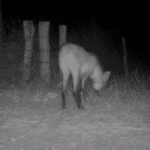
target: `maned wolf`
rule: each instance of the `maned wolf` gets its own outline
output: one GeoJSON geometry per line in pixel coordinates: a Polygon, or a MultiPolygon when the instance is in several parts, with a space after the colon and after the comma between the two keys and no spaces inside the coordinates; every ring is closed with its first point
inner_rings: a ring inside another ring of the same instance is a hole
{"type": "Polygon", "coordinates": [[[62,45],[60,49],[58,61],[59,61],[59,67],[63,77],[62,82],[62,108],[65,108],[66,106],[66,88],[70,73],[72,75],[73,83],[73,89],[72,93],[74,97],[78,108],[82,110],[83,106],[81,106],[81,92],[83,93],[84,84],[86,79],[89,77],[91,78],[93,82],[93,86],[94,90],[99,91],[103,88],[110,75],[110,72],[108,71],[104,72],[99,64],[96,56],[91,53],[88,52],[84,49],[78,45],[71,43],[66,43],[62,45]]]}

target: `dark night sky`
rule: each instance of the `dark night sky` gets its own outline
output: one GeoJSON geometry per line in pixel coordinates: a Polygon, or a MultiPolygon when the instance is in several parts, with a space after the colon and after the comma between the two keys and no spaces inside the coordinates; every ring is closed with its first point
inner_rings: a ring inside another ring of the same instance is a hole
{"type": "MultiPolygon", "coordinates": [[[[112,51],[108,53],[109,60],[108,67],[115,59],[115,66],[122,62],[122,48],[121,37],[125,37],[127,46],[128,52],[129,63],[131,68],[135,69],[135,66],[141,66],[144,72],[150,70],[149,63],[150,65],[149,56],[149,49],[148,45],[149,41],[149,25],[148,21],[149,21],[148,9],[144,5],[136,3],[137,4],[133,4],[126,2],[114,3],[106,2],[105,4],[100,2],[98,3],[91,4],[91,2],[82,2],[82,4],[74,1],[71,1],[65,4],[58,1],[54,4],[42,3],[43,2],[31,4],[23,4],[26,2],[22,2],[15,4],[14,1],[9,2],[9,8],[7,2],[2,2],[2,9],[3,21],[6,23],[9,19],[16,20],[31,20],[36,23],[39,21],[50,21],[52,25],[53,31],[60,24],[65,24],[68,28],[68,32],[78,32],[75,34],[81,34],[82,38],[82,45],[85,42],[85,47],[88,47],[94,40],[94,44],[99,44],[99,42],[94,39],[90,39],[91,37],[91,33],[96,33],[98,37],[102,42],[105,48],[112,51]],[[83,40],[83,36],[86,36],[85,41],[83,40]],[[117,64],[117,57],[119,57],[118,62],[120,63],[117,64]],[[113,54],[117,54],[117,56],[113,54]]],[[[111,68],[114,66],[110,66],[111,68]]]]}

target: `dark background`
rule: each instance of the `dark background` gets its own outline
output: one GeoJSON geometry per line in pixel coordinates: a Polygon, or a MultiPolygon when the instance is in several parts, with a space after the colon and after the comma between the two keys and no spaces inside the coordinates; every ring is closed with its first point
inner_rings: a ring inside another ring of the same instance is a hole
{"type": "Polygon", "coordinates": [[[97,3],[93,1],[87,2],[87,1],[80,3],[76,1],[70,1],[62,3],[58,1],[54,2],[49,1],[45,2],[37,2],[37,1],[30,3],[23,1],[18,2],[10,1],[1,2],[2,17],[4,32],[4,38],[3,43],[6,43],[1,50],[1,58],[0,62],[4,62],[6,63],[1,63],[1,67],[10,66],[9,64],[20,64],[23,59],[24,46],[23,23],[24,20],[32,20],[36,29],[35,34],[35,39],[33,59],[32,60],[36,62],[37,57],[39,52],[38,49],[38,43],[37,39],[38,31],[38,21],[50,21],[50,42],[52,47],[52,51],[51,55],[52,59],[57,60],[59,36],[58,29],[59,29],[59,25],[64,24],[67,26],[67,41],[76,43],[81,45],[89,51],[96,53],[99,57],[102,65],[105,70],[109,70],[113,73],[117,75],[122,75],[124,70],[123,62],[123,58],[122,37],[124,37],[126,41],[126,45],[128,56],[128,68],[130,72],[135,71],[138,67],[140,75],[147,73],[149,74],[150,64],[149,51],[149,12],[147,7],[145,7],[149,5],[136,2],[130,3],[126,1],[115,2],[117,3],[107,1],[105,2],[98,1],[97,3]]]}

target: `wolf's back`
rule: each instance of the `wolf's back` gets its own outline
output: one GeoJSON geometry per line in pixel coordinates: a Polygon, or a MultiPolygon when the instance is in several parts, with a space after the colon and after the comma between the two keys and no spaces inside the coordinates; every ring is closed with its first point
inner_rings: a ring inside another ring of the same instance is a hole
{"type": "Polygon", "coordinates": [[[90,74],[94,69],[98,62],[97,61],[96,57],[90,53],[89,53],[86,51],[81,47],[77,45],[69,43],[65,44],[64,44],[61,49],[59,56],[59,62],[62,67],[60,68],[66,68],[66,70],[68,66],[69,69],[75,69],[73,70],[77,69],[81,72],[80,73],[81,76],[85,74],[90,74]]]}

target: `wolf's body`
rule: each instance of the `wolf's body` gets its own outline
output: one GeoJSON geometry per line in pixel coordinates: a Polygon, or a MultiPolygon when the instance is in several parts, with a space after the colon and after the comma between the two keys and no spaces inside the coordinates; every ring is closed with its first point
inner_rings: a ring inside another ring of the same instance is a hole
{"type": "Polygon", "coordinates": [[[62,82],[62,108],[65,108],[66,106],[66,88],[70,73],[72,75],[73,83],[73,95],[76,101],[76,103],[79,109],[84,107],[82,106],[81,105],[81,92],[83,92],[84,84],[87,78],[89,77],[91,78],[93,82],[93,86],[94,90],[100,91],[103,87],[106,81],[108,80],[110,73],[109,71],[105,72],[102,71],[101,67],[98,62],[97,57],[91,53],[88,52],[84,49],[78,45],[70,43],[66,43],[61,46],[59,54],[59,66],[63,77],[62,82]]]}

